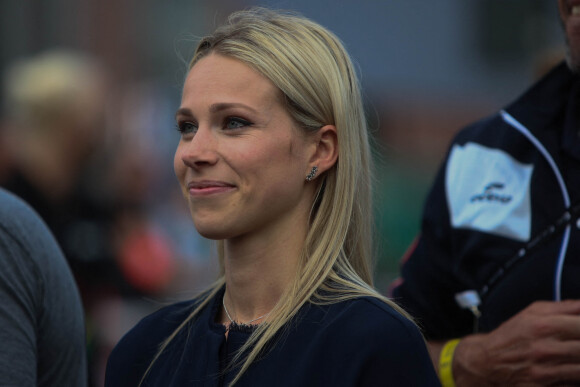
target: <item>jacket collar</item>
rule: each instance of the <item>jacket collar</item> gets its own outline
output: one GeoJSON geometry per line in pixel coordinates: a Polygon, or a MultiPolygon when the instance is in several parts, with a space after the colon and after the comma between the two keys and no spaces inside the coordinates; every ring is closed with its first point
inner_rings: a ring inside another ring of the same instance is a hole
{"type": "Polygon", "coordinates": [[[565,152],[580,160],[580,77],[576,74],[572,73],[564,61],[555,67],[528,90],[519,98],[505,109],[510,114],[537,136],[541,138],[545,135],[544,131],[560,131],[560,145],[565,152]]]}
{"type": "Polygon", "coordinates": [[[570,92],[577,78],[570,70],[564,61],[555,67],[514,102],[507,107],[506,111],[533,132],[543,128],[552,127],[556,124],[558,126],[556,121],[561,120],[564,116],[562,113],[568,103],[570,92]]]}

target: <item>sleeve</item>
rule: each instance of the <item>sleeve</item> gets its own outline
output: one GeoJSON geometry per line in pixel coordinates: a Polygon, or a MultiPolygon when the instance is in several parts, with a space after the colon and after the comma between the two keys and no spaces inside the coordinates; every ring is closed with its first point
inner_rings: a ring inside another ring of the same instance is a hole
{"type": "Polygon", "coordinates": [[[0,257],[3,267],[0,273],[0,338],[3,347],[0,353],[0,385],[56,385],[87,386],[87,366],[83,312],[79,294],[71,272],[61,251],[53,236],[37,214],[17,197],[0,190],[0,257]]]}
{"type": "Polygon", "coordinates": [[[47,227],[33,210],[18,198],[4,191],[0,191],[0,257],[2,264],[0,275],[0,338],[3,347],[0,353],[0,385],[58,385],[85,386],[87,382],[85,336],[82,307],[76,284],[59,247],[47,227]]]}
{"type": "Polygon", "coordinates": [[[138,386],[148,367],[155,355],[154,348],[143,347],[141,344],[146,340],[147,334],[143,323],[140,323],[123,337],[111,352],[107,361],[105,376],[105,387],[125,387],[138,386]]]}
{"type": "Polygon", "coordinates": [[[372,329],[375,333],[370,341],[367,336],[366,345],[362,346],[363,341],[359,341],[361,355],[365,357],[356,386],[373,386],[382,385],[405,386],[441,386],[424,340],[418,328],[410,321],[405,321],[402,316],[400,319],[378,319],[382,322],[376,330],[372,329]]]}
{"type": "Polygon", "coordinates": [[[454,294],[471,286],[463,281],[468,277],[457,276],[457,262],[461,261],[454,249],[454,231],[450,223],[449,212],[445,189],[447,158],[439,170],[425,202],[420,234],[413,248],[403,259],[400,278],[391,295],[393,299],[414,317],[428,339],[444,339],[469,333],[473,325],[472,315],[468,311],[462,310],[455,304],[454,294]]]}
{"type": "Polygon", "coordinates": [[[36,256],[35,260],[41,281],[42,303],[39,314],[37,343],[38,347],[38,360],[39,384],[82,386],[87,385],[88,371],[84,314],[81,298],[72,273],[57,243],[49,233],[42,233],[43,226],[39,225],[38,238],[30,254],[36,256]]]}
{"type": "MultiPolygon", "coordinates": [[[[313,326],[318,333],[316,340],[311,340],[299,350],[316,355],[300,355],[308,361],[313,358],[317,359],[318,372],[310,372],[312,380],[308,385],[357,386],[365,387],[378,386],[415,386],[427,387],[440,385],[423,337],[415,324],[382,301],[371,297],[366,297],[333,306],[326,316],[332,320],[323,326],[313,326]]],[[[301,360],[296,360],[293,365],[299,364],[301,360]]]]}
{"type": "Polygon", "coordinates": [[[23,247],[9,235],[9,231],[4,228],[0,228],[0,256],[2,260],[2,270],[0,270],[0,328],[0,340],[2,347],[0,354],[0,385],[29,386],[37,385],[37,353],[36,332],[39,316],[39,311],[42,303],[36,270],[24,259],[25,253],[23,247]]]}
{"type": "MultiPolygon", "coordinates": [[[[139,386],[149,367],[159,351],[163,342],[180,324],[191,309],[180,306],[188,303],[179,303],[174,305],[167,306],[145,317],[124,335],[111,352],[107,361],[105,376],[105,387],[124,387],[139,386]]],[[[163,351],[163,356],[170,356],[171,346],[163,351]]],[[[187,332],[187,328],[183,328],[182,333],[187,332]]],[[[172,342],[180,341],[176,339],[172,342]]]]}

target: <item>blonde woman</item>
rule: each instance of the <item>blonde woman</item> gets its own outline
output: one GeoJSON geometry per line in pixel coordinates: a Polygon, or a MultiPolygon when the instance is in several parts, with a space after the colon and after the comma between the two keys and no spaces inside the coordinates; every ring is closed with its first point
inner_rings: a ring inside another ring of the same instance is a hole
{"type": "Polygon", "coordinates": [[[371,174],[369,142],[358,81],[351,62],[340,41],[322,26],[296,15],[259,9],[234,13],[228,23],[200,41],[190,66],[176,118],[181,139],[176,151],[174,168],[199,234],[218,241],[221,277],[209,290],[193,300],[166,307],[144,319],[119,342],[108,360],[106,386],[275,386],[347,386],[384,385],[426,386],[438,384],[423,338],[415,325],[392,303],[372,288],[371,253],[371,174]]]}

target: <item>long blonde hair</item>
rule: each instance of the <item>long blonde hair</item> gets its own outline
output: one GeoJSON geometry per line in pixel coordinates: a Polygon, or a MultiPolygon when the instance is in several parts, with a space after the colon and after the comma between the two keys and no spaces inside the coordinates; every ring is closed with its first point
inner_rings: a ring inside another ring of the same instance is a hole
{"type": "MultiPolygon", "coordinates": [[[[372,283],[372,172],[368,130],[364,112],[359,82],[351,60],[339,39],[325,28],[299,15],[259,8],[233,13],[227,23],[199,42],[190,68],[208,54],[215,53],[239,60],[268,78],[283,94],[288,112],[305,132],[314,132],[325,125],[336,125],[340,152],[337,163],[316,180],[318,193],[312,207],[310,223],[296,276],[270,314],[266,323],[260,324],[233,360],[242,367],[231,384],[236,382],[258,356],[263,355],[267,344],[306,303],[333,303],[363,296],[377,297],[406,316],[400,308],[374,290],[372,283]]],[[[199,313],[218,292],[225,282],[223,274],[223,242],[218,242],[221,277],[203,297],[202,301],[176,331],[162,345],[159,354],[182,328],[199,313]]]]}

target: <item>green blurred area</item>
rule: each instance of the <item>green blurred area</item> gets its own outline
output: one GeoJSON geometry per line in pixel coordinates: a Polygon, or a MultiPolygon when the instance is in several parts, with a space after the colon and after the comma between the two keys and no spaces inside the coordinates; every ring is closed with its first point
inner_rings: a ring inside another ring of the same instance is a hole
{"type": "Polygon", "coordinates": [[[391,282],[398,276],[400,259],[419,232],[422,211],[427,193],[433,178],[433,172],[410,167],[408,163],[394,160],[376,162],[376,179],[374,197],[375,202],[376,246],[376,265],[375,282],[378,290],[385,292],[391,282]]]}

